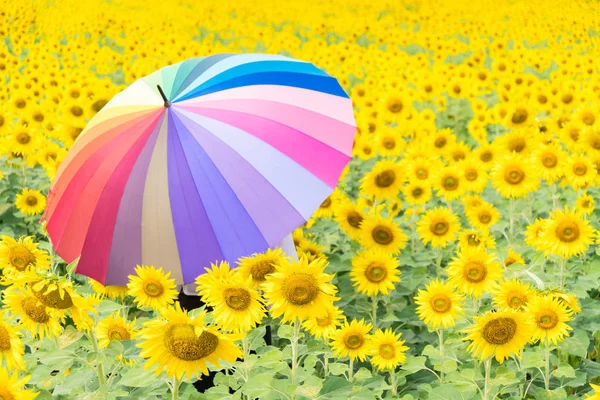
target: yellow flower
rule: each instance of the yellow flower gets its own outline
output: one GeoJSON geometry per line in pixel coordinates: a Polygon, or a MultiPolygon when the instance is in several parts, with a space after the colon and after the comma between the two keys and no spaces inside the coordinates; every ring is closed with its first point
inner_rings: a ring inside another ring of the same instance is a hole
{"type": "Polygon", "coordinates": [[[459,251],[449,264],[447,270],[450,283],[454,284],[464,293],[476,297],[480,297],[484,292],[489,291],[493,285],[502,275],[502,270],[498,261],[494,261],[493,255],[489,254],[483,249],[478,249],[468,248],[459,251]]]}
{"type": "Polygon", "coordinates": [[[358,240],[361,233],[361,224],[365,217],[364,213],[360,209],[357,204],[356,204],[348,200],[343,202],[342,202],[336,207],[335,216],[335,221],[339,224],[341,228],[348,237],[354,240],[358,240]]]}
{"type": "Polygon", "coordinates": [[[107,297],[111,299],[124,299],[127,295],[128,290],[126,286],[116,286],[108,285],[106,286],[88,277],[90,286],[91,286],[95,293],[99,295],[101,299],[107,297]]]}
{"type": "Polygon", "coordinates": [[[482,163],[475,158],[470,157],[459,164],[460,171],[463,179],[466,191],[480,193],[484,190],[488,183],[489,179],[488,175],[482,163]]]}
{"type": "Polygon", "coordinates": [[[364,219],[361,226],[361,241],[364,246],[368,248],[376,248],[396,255],[400,249],[404,249],[407,241],[407,237],[395,222],[390,218],[385,218],[380,215],[371,215],[364,219]]]}
{"type": "Polygon", "coordinates": [[[46,199],[39,190],[26,189],[22,189],[21,193],[17,194],[15,204],[18,210],[22,213],[28,215],[34,215],[39,214],[45,210],[46,204],[46,199]]]}
{"type": "Polygon", "coordinates": [[[580,313],[582,310],[579,304],[579,302],[576,296],[572,294],[568,294],[557,290],[552,290],[543,294],[550,296],[557,300],[564,305],[571,311],[575,314],[580,313]]]}
{"type": "Polygon", "coordinates": [[[399,164],[391,160],[382,160],[377,162],[371,171],[367,173],[361,181],[361,193],[368,197],[373,197],[382,200],[395,198],[401,190],[404,179],[404,175],[402,169],[399,164]]]}
{"type": "Polygon", "coordinates": [[[4,312],[0,312],[0,365],[2,365],[2,360],[4,360],[4,365],[9,371],[18,370],[25,370],[25,364],[23,359],[24,347],[20,337],[21,333],[18,331],[6,320],[4,312]]]}
{"type": "Polygon", "coordinates": [[[588,393],[585,398],[588,400],[600,400],[600,386],[596,385],[590,383],[590,387],[591,387],[593,391],[594,392],[590,394],[588,393]]]}
{"type": "Polygon", "coordinates": [[[503,310],[494,312],[488,311],[482,316],[475,316],[475,324],[465,330],[466,335],[465,340],[471,341],[468,349],[475,356],[483,360],[494,355],[498,363],[502,363],[512,355],[521,358],[521,351],[529,341],[532,335],[532,325],[528,318],[523,313],[513,310],[503,310]]]}
{"type": "Polygon", "coordinates": [[[130,275],[128,285],[128,294],[134,296],[134,300],[138,306],[149,307],[158,310],[168,305],[173,303],[178,294],[176,290],[176,285],[174,279],[169,279],[170,272],[164,273],[162,267],[157,269],[153,266],[146,266],[142,265],[135,268],[136,275],[130,275]]]}
{"type": "Polygon", "coordinates": [[[427,212],[420,220],[417,225],[417,230],[424,244],[431,242],[432,247],[444,247],[450,242],[454,241],[460,228],[458,217],[448,209],[439,207],[427,212]]]}
{"type": "Polygon", "coordinates": [[[590,184],[595,182],[598,174],[594,165],[585,155],[573,155],[568,158],[565,168],[565,176],[571,186],[577,189],[586,187],[590,184]]]}
{"type": "Polygon", "coordinates": [[[542,236],[546,220],[538,218],[535,222],[527,226],[525,234],[525,243],[537,250],[541,251],[544,246],[544,242],[542,236]]]}
{"type": "Polygon", "coordinates": [[[432,195],[431,187],[427,181],[414,181],[409,183],[401,190],[407,203],[411,205],[421,205],[427,203],[431,199],[432,195]]]}
{"type": "Polygon", "coordinates": [[[544,251],[548,254],[551,254],[566,258],[569,258],[583,254],[587,249],[589,245],[593,243],[593,239],[594,231],[588,220],[584,220],[580,214],[565,208],[565,210],[557,210],[551,214],[549,219],[546,220],[540,238],[543,244],[544,251]]]}
{"type": "Polygon", "coordinates": [[[43,339],[45,337],[58,337],[62,331],[62,327],[54,309],[47,307],[29,290],[24,291],[16,287],[12,287],[4,290],[4,302],[13,317],[19,316],[19,325],[27,332],[33,336],[43,339]]]}
{"type": "Polygon", "coordinates": [[[310,261],[319,258],[326,258],[326,256],[322,253],[323,247],[317,243],[313,241],[306,239],[302,239],[297,247],[298,257],[302,257],[302,256],[306,257],[310,261]]]}
{"type": "Polygon", "coordinates": [[[534,323],[533,326],[533,337],[543,342],[551,343],[556,345],[564,339],[564,337],[569,335],[568,331],[573,329],[566,323],[572,320],[572,312],[567,309],[566,305],[562,303],[557,299],[550,296],[537,296],[527,305],[527,313],[534,323]]]}
{"type": "Polygon", "coordinates": [[[263,289],[271,315],[275,318],[281,316],[283,323],[297,319],[303,321],[310,317],[322,317],[326,315],[325,307],[336,300],[335,295],[337,288],[330,282],[333,276],[323,272],[328,263],[324,258],[318,258],[309,262],[306,257],[301,257],[298,262],[286,260],[277,265],[276,271],[267,276],[263,289]]]}
{"type": "Polygon", "coordinates": [[[32,390],[26,389],[24,387],[30,379],[29,375],[19,379],[19,374],[16,372],[9,377],[9,371],[3,368],[0,368],[0,398],[7,400],[11,399],[20,400],[32,400],[39,394],[32,390]]]}
{"type": "Polygon", "coordinates": [[[50,260],[47,252],[38,248],[38,244],[33,242],[33,237],[22,237],[17,240],[5,235],[0,237],[1,240],[0,245],[0,269],[13,268],[18,271],[24,271],[29,267],[41,270],[46,270],[50,268],[50,260]]]}
{"type": "Polygon", "coordinates": [[[328,339],[332,333],[336,331],[337,327],[341,325],[344,318],[342,311],[337,307],[332,304],[327,304],[325,307],[326,314],[321,317],[310,317],[303,322],[302,326],[317,338],[328,339]]]}
{"type": "Polygon", "coordinates": [[[347,321],[336,331],[331,336],[331,345],[334,355],[339,358],[347,356],[353,360],[357,360],[363,361],[369,354],[372,350],[372,336],[368,334],[372,328],[372,324],[366,323],[362,318],[359,322],[355,319],[348,323],[347,321]]]}
{"type": "Polygon", "coordinates": [[[470,229],[468,230],[464,230],[459,233],[459,248],[466,248],[470,247],[475,248],[491,249],[495,248],[495,238],[488,233],[484,231],[479,231],[475,229],[470,229]]]}
{"type": "Polygon", "coordinates": [[[481,205],[474,207],[469,208],[466,212],[466,215],[469,221],[474,228],[477,228],[483,231],[488,231],[490,227],[499,221],[500,217],[500,212],[492,205],[488,203],[482,203],[481,205]]]}
{"type": "Polygon", "coordinates": [[[585,193],[583,193],[577,197],[575,210],[582,213],[586,215],[590,215],[594,210],[594,206],[595,204],[594,200],[589,194],[585,193]]]}
{"type": "Polygon", "coordinates": [[[455,166],[449,166],[440,169],[431,180],[434,188],[437,190],[437,195],[440,196],[449,201],[453,200],[461,196],[465,192],[465,187],[462,182],[464,178],[461,175],[459,168],[455,166]]]}
{"type": "Polygon", "coordinates": [[[527,305],[530,300],[534,297],[535,293],[534,289],[528,284],[522,282],[515,278],[511,280],[505,280],[499,283],[492,291],[494,306],[499,309],[506,309],[523,310],[527,305]]]}
{"type": "Polygon", "coordinates": [[[515,198],[524,197],[529,193],[536,190],[539,185],[539,178],[532,164],[529,160],[515,154],[504,157],[498,162],[492,171],[491,175],[492,183],[502,197],[509,198],[515,198]]]}
{"type": "Polygon", "coordinates": [[[463,308],[464,296],[455,291],[455,287],[447,282],[440,281],[437,279],[426,285],[425,290],[419,289],[418,294],[415,298],[415,302],[417,305],[417,316],[422,320],[432,329],[447,328],[453,327],[459,315],[464,313],[463,308]]]}
{"type": "Polygon", "coordinates": [[[275,271],[277,265],[287,257],[279,247],[274,249],[269,249],[263,253],[255,254],[250,257],[243,257],[238,260],[238,266],[237,270],[243,279],[251,278],[251,282],[254,287],[259,287],[266,281],[266,277],[275,271]]]}
{"type": "Polygon", "coordinates": [[[199,275],[195,281],[196,285],[196,290],[202,301],[206,303],[208,300],[208,293],[211,287],[228,279],[233,275],[239,273],[239,268],[234,269],[230,269],[230,266],[228,262],[212,263],[210,268],[205,268],[206,273],[199,275]]]}
{"type": "Polygon", "coordinates": [[[400,339],[402,333],[394,334],[391,328],[389,328],[384,331],[380,329],[377,330],[372,337],[371,344],[372,347],[370,363],[380,370],[393,370],[406,361],[405,351],[409,348],[404,345],[405,341],[400,339]]]}
{"type": "Polygon", "coordinates": [[[367,249],[356,254],[352,260],[352,269],[350,273],[351,279],[358,292],[370,296],[381,294],[387,294],[395,288],[395,283],[400,282],[400,278],[399,263],[397,258],[391,254],[378,249],[367,249]]]}
{"type": "Polygon", "coordinates": [[[96,328],[96,333],[98,340],[98,344],[100,348],[107,348],[111,341],[117,341],[130,340],[136,337],[134,330],[135,320],[128,323],[118,312],[114,312],[109,316],[99,321],[96,328]]]}
{"type": "Polygon", "coordinates": [[[562,149],[560,145],[556,143],[549,143],[551,144],[541,145],[538,149],[534,151],[532,158],[533,165],[540,177],[549,183],[553,183],[563,176],[565,163],[567,155],[562,149]]]}
{"type": "Polygon", "coordinates": [[[507,256],[504,260],[504,267],[508,267],[514,264],[520,264],[524,265],[525,261],[521,254],[520,254],[516,252],[511,249],[508,249],[508,253],[507,256]]]}
{"type": "Polygon", "coordinates": [[[207,364],[209,363],[220,369],[219,361],[223,360],[232,363],[243,354],[234,343],[238,336],[224,334],[214,327],[204,325],[204,314],[192,319],[176,302],[175,307],[165,307],[161,312],[161,318],[145,322],[143,328],[137,335],[139,342],[135,345],[141,349],[140,356],[147,359],[145,369],[154,368],[155,373],[159,376],[164,369],[168,376],[180,379],[185,376],[189,379],[209,374],[207,364]]]}
{"type": "Polygon", "coordinates": [[[313,219],[320,218],[331,218],[334,216],[335,206],[338,203],[344,198],[344,195],[336,188],[333,193],[326,198],[319,206],[315,212],[312,217],[313,219]]]}

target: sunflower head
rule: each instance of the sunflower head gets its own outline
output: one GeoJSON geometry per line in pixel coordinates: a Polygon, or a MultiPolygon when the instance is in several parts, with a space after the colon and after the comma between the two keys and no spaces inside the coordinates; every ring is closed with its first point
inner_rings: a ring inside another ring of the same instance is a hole
{"type": "Polygon", "coordinates": [[[533,321],[533,336],[541,341],[556,344],[562,341],[572,328],[567,324],[572,318],[572,312],[568,309],[566,305],[553,296],[544,296],[538,295],[527,305],[527,313],[533,321]]]}
{"type": "Polygon", "coordinates": [[[331,336],[331,345],[335,356],[339,357],[343,357],[347,356],[354,360],[363,360],[372,352],[372,337],[369,333],[373,326],[363,320],[358,321],[354,319],[349,324],[347,321],[336,331],[331,336]]]}
{"type": "Polygon", "coordinates": [[[415,302],[417,305],[417,313],[420,319],[424,321],[431,329],[449,328],[455,325],[455,322],[459,315],[463,313],[463,295],[457,292],[454,286],[446,282],[436,280],[432,281],[426,286],[425,290],[419,289],[418,294],[415,298],[415,302]]]}
{"type": "Polygon", "coordinates": [[[371,342],[371,364],[380,370],[393,370],[401,364],[403,364],[406,360],[405,352],[408,350],[408,346],[404,346],[404,341],[400,339],[401,335],[400,333],[396,334],[389,328],[384,331],[379,329],[373,334],[371,342]]]}
{"type": "Polygon", "coordinates": [[[173,303],[174,299],[177,295],[176,287],[174,279],[170,278],[170,272],[164,272],[162,267],[156,268],[153,266],[146,266],[142,265],[135,268],[136,275],[129,275],[128,294],[134,297],[134,301],[140,306],[150,307],[158,310],[168,305],[173,303]]]}
{"type": "Polygon", "coordinates": [[[358,292],[369,295],[388,294],[390,290],[394,289],[395,283],[400,282],[400,278],[399,263],[396,257],[391,254],[378,249],[368,249],[356,254],[352,261],[352,269],[350,273],[351,279],[358,292]]]}

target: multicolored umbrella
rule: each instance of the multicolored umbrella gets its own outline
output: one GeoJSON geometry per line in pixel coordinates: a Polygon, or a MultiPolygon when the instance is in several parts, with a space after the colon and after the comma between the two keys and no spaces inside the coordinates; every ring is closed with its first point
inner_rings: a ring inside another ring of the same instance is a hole
{"type": "Polygon", "coordinates": [[[191,283],[212,262],[225,260],[233,263],[240,257],[263,251],[274,246],[307,220],[334,189],[342,171],[350,159],[355,127],[351,101],[335,79],[310,63],[276,55],[251,54],[241,55],[223,54],[188,60],[162,69],[137,81],[116,96],[90,121],[61,164],[49,193],[45,212],[46,228],[58,255],[69,263],[79,258],[76,271],[107,285],[124,285],[137,264],[161,266],[170,271],[178,284],[191,283]]]}

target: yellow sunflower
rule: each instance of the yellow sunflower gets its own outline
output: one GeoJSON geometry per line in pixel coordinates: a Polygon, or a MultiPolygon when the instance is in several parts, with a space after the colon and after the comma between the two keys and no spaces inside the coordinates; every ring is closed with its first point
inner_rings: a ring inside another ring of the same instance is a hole
{"type": "Polygon", "coordinates": [[[494,249],[496,244],[495,238],[486,232],[473,229],[463,230],[463,231],[459,233],[459,245],[460,249],[470,247],[475,248],[494,249]]]}
{"type": "Polygon", "coordinates": [[[593,393],[588,393],[585,398],[585,399],[590,400],[600,400],[600,386],[596,385],[590,383],[590,387],[592,388],[593,393]]]}
{"type": "Polygon", "coordinates": [[[467,218],[473,227],[479,229],[483,231],[488,231],[490,227],[499,221],[501,215],[499,211],[492,205],[488,203],[482,203],[481,205],[467,209],[466,214],[467,218]]]}
{"type": "Polygon", "coordinates": [[[431,181],[433,186],[437,191],[437,195],[449,201],[451,201],[461,196],[465,191],[465,187],[463,182],[463,178],[459,169],[457,166],[447,166],[437,171],[431,181]]]}
{"type": "Polygon", "coordinates": [[[224,261],[219,263],[213,263],[210,268],[205,268],[206,273],[199,275],[195,280],[196,286],[196,290],[202,301],[206,303],[208,299],[208,293],[211,287],[228,279],[233,275],[239,273],[239,268],[231,269],[229,263],[224,261]]]}
{"type": "Polygon", "coordinates": [[[432,247],[445,247],[448,243],[453,241],[456,239],[456,235],[460,229],[460,224],[457,216],[448,209],[439,207],[427,212],[420,220],[417,225],[417,230],[424,244],[431,242],[432,247]]]}
{"type": "Polygon", "coordinates": [[[569,258],[583,254],[587,249],[589,245],[593,243],[594,230],[591,226],[589,221],[585,219],[579,214],[566,208],[563,210],[557,210],[551,214],[549,219],[546,220],[540,238],[543,244],[544,251],[548,254],[552,254],[562,257],[569,258]]]}
{"type": "Polygon", "coordinates": [[[141,349],[140,356],[147,359],[145,368],[154,368],[155,374],[160,375],[164,369],[168,376],[180,379],[185,375],[189,381],[193,377],[200,378],[202,374],[209,375],[207,363],[209,363],[220,369],[219,361],[223,360],[232,363],[243,354],[233,342],[239,335],[228,335],[221,332],[216,328],[204,325],[204,314],[192,319],[176,302],[175,307],[165,307],[161,312],[161,318],[145,322],[143,328],[137,335],[139,342],[135,345],[141,349]]]}
{"type": "Polygon", "coordinates": [[[541,145],[538,149],[534,151],[532,158],[533,165],[540,177],[549,183],[553,183],[563,176],[565,164],[567,158],[567,154],[562,149],[558,143],[551,143],[549,144],[541,145]]]}
{"type": "Polygon", "coordinates": [[[539,251],[541,251],[544,247],[544,242],[542,238],[542,234],[546,223],[546,219],[537,218],[534,223],[528,225],[526,229],[525,236],[525,243],[530,246],[539,251]]]}
{"type": "Polygon", "coordinates": [[[9,371],[3,368],[0,368],[0,398],[7,400],[32,400],[40,394],[33,391],[34,390],[25,389],[24,387],[30,379],[30,376],[25,376],[19,379],[19,373],[16,372],[9,376],[9,371]]]}
{"type": "Polygon", "coordinates": [[[569,331],[573,329],[566,323],[572,320],[572,313],[565,304],[556,299],[551,296],[536,296],[528,305],[526,309],[528,315],[533,322],[533,337],[545,343],[547,342],[555,345],[562,341],[564,337],[569,335],[569,331]]]}
{"type": "Polygon", "coordinates": [[[570,156],[567,160],[565,168],[565,177],[571,186],[576,189],[584,188],[588,186],[589,184],[594,183],[597,178],[597,172],[593,163],[584,155],[580,154],[570,156]]]}
{"type": "Polygon", "coordinates": [[[342,201],[345,197],[345,196],[337,187],[320,205],[315,212],[312,217],[313,219],[320,218],[331,218],[334,216],[335,206],[338,202],[342,201]]]}
{"type": "Polygon", "coordinates": [[[238,332],[244,332],[253,328],[262,321],[266,314],[262,298],[258,292],[253,288],[252,277],[242,278],[240,273],[236,276],[212,286],[207,293],[207,304],[214,308],[212,314],[215,324],[227,331],[238,332]]]}
{"type": "Polygon", "coordinates": [[[94,292],[99,295],[101,299],[106,298],[123,300],[127,295],[128,290],[126,286],[116,286],[108,285],[106,286],[90,278],[88,279],[89,283],[94,292]]]}
{"type": "Polygon", "coordinates": [[[358,360],[363,361],[369,354],[372,350],[372,337],[369,333],[373,326],[362,319],[358,321],[354,318],[350,323],[346,322],[330,336],[332,349],[335,356],[339,358],[347,356],[352,360],[358,360]]]}
{"type": "Polygon", "coordinates": [[[32,237],[22,237],[17,240],[3,234],[0,244],[0,269],[13,268],[18,271],[23,271],[30,267],[40,270],[46,270],[50,268],[50,259],[47,252],[38,248],[38,244],[34,242],[32,237]]]}
{"type": "Polygon", "coordinates": [[[27,189],[24,188],[20,193],[16,195],[15,205],[20,212],[27,215],[34,215],[39,214],[45,210],[46,204],[46,199],[39,190],[27,189]]]}
{"type": "Polygon", "coordinates": [[[277,266],[276,272],[267,276],[263,289],[271,315],[275,318],[281,316],[283,323],[297,319],[303,321],[310,317],[322,317],[326,315],[325,307],[336,300],[335,294],[338,289],[330,282],[334,275],[325,274],[324,270],[328,263],[324,258],[318,258],[309,262],[306,257],[301,257],[298,262],[286,260],[277,266]]]}
{"type": "Polygon", "coordinates": [[[401,333],[395,334],[390,327],[383,332],[380,328],[372,335],[371,346],[372,346],[370,363],[381,371],[386,370],[393,370],[406,361],[405,353],[408,349],[408,347],[404,345],[405,341],[401,339],[401,333]]]}
{"type": "Polygon", "coordinates": [[[342,323],[345,318],[342,311],[337,307],[332,304],[327,304],[325,308],[326,314],[321,317],[310,317],[303,322],[302,325],[309,333],[318,338],[328,339],[342,323]]]}
{"type": "Polygon", "coordinates": [[[4,360],[4,365],[9,371],[18,370],[25,370],[25,364],[23,359],[24,347],[20,337],[21,333],[18,331],[6,320],[4,312],[0,312],[0,365],[2,365],[2,360],[4,360]]]}
{"type": "Polygon", "coordinates": [[[173,303],[178,294],[176,290],[176,285],[174,279],[169,278],[170,272],[164,273],[162,267],[157,269],[153,266],[146,266],[142,265],[135,268],[136,275],[130,275],[128,285],[128,294],[134,297],[135,303],[139,306],[152,308],[158,310],[168,305],[173,303]]]}
{"type": "Polygon", "coordinates": [[[483,360],[494,355],[498,363],[502,363],[512,355],[521,358],[521,351],[529,341],[532,335],[532,324],[525,314],[511,309],[494,312],[489,311],[482,316],[475,316],[475,324],[465,330],[466,336],[464,340],[472,341],[467,349],[475,356],[483,360]]]}
{"type": "Polygon", "coordinates": [[[480,297],[484,292],[489,291],[495,282],[501,278],[502,274],[502,270],[499,262],[495,261],[493,255],[489,254],[483,249],[466,248],[457,253],[457,257],[452,258],[447,270],[450,283],[455,285],[464,293],[476,297],[480,297]]]}
{"type": "Polygon", "coordinates": [[[298,253],[298,257],[304,256],[310,261],[320,258],[326,258],[326,256],[323,252],[323,247],[317,243],[311,240],[303,239],[296,248],[298,253]]]}
{"type": "Polygon", "coordinates": [[[6,307],[15,318],[18,318],[19,325],[27,332],[33,336],[42,339],[47,336],[50,337],[57,337],[61,334],[63,330],[55,310],[47,307],[29,290],[24,290],[14,287],[5,289],[3,300],[6,307]]]}
{"type": "Polygon", "coordinates": [[[416,157],[405,162],[404,168],[406,168],[408,179],[410,181],[428,181],[432,177],[435,166],[439,166],[439,162],[431,160],[432,159],[421,157],[416,157]]]}
{"type": "Polygon", "coordinates": [[[429,143],[435,154],[439,155],[444,156],[448,151],[456,142],[456,137],[449,128],[445,128],[439,130],[432,135],[429,139],[429,143]]]}
{"type": "Polygon", "coordinates": [[[506,309],[523,310],[531,299],[535,296],[535,292],[531,285],[522,282],[515,278],[511,280],[504,280],[497,285],[492,291],[493,305],[499,309],[506,309]]]}
{"type": "Polygon", "coordinates": [[[595,203],[593,197],[586,193],[583,193],[577,197],[575,210],[582,213],[586,215],[590,215],[594,210],[595,203]]]}
{"type": "Polygon", "coordinates": [[[539,185],[539,177],[529,159],[520,156],[516,154],[512,154],[504,157],[496,164],[491,173],[491,179],[493,185],[502,197],[509,198],[515,198],[524,197],[529,193],[536,190],[539,185]]]}
{"type": "Polygon", "coordinates": [[[403,195],[406,202],[411,205],[421,205],[427,203],[431,199],[432,195],[432,191],[430,186],[428,182],[416,181],[412,181],[407,184],[402,190],[403,195]]]}
{"type": "Polygon", "coordinates": [[[477,207],[485,203],[486,203],[482,198],[480,195],[466,195],[461,198],[461,203],[463,204],[465,211],[467,211],[472,208],[477,207]]]}
{"type": "Polygon", "coordinates": [[[481,193],[487,185],[489,180],[489,177],[482,163],[475,158],[471,157],[459,163],[459,167],[466,191],[477,193],[481,193]]]}
{"type": "Polygon", "coordinates": [[[572,294],[565,293],[559,290],[551,290],[543,294],[549,296],[557,300],[561,303],[565,305],[573,314],[579,314],[582,310],[580,306],[579,302],[576,296],[572,294]]]}
{"type": "Polygon", "coordinates": [[[394,221],[390,218],[385,218],[377,214],[368,216],[362,223],[361,228],[361,241],[364,246],[368,248],[376,248],[396,255],[400,250],[405,248],[408,238],[394,221]]]}
{"type": "Polygon", "coordinates": [[[360,209],[357,204],[356,204],[348,200],[340,203],[337,207],[335,213],[335,221],[339,224],[341,228],[348,237],[354,240],[358,240],[361,233],[361,224],[365,217],[364,213],[360,209]]]}
{"type": "Polygon", "coordinates": [[[425,290],[419,289],[414,301],[417,305],[417,316],[422,320],[432,329],[447,328],[453,327],[459,315],[464,313],[463,308],[464,296],[456,291],[454,286],[449,283],[437,280],[435,280],[426,285],[425,290]]]}
{"type": "Polygon", "coordinates": [[[258,288],[266,281],[266,276],[274,272],[276,268],[275,266],[287,257],[279,247],[274,249],[269,249],[263,253],[255,254],[250,257],[243,257],[238,260],[238,272],[244,280],[250,277],[252,285],[258,288]]]}
{"type": "Polygon", "coordinates": [[[135,320],[128,322],[116,311],[107,317],[99,321],[96,327],[96,335],[98,339],[98,344],[100,348],[107,348],[111,341],[117,341],[130,340],[135,338],[135,332],[134,330],[135,320]]]}
{"type": "Polygon", "coordinates": [[[391,290],[393,291],[396,283],[401,281],[400,277],[399,262],[395,256],[387,252],[377,249],[367,249],[356,254],[352,260],[352,268],[350,274],[352,282],[358,292],[369,296],[381,294],[388,294],[391,290]]]}
{"type": "Polygon", "coordinates": [[[373,197],[380,200],[391,199],[395,198],[401,190],[405,178],[401,166],[393,160],[386,160],[384,159],[377,162],[371,171],[367,173],[361,181],[361,193],[368,197],[373,197]]]}
{"type": "Polygon", "coordinates": [[[508,249],[508,253],[505,259],[504,260],[504,267],[508,267],[514,264],[519,264],[524,265],[525,261],[521,254],[520,254],[516,252],[511,249],[508,249]]]}

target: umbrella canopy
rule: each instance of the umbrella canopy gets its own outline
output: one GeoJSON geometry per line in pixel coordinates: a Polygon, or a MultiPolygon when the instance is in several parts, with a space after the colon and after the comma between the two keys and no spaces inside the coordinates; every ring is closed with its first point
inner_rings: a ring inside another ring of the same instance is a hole
{"type": "Polygon", "coordinates": [[[61,164],[51,187],[44,216],[47,230],[58,255],[69,263],[80,257],[76,271],[105,284],[124,286],[138,264],[162,266],[172,274],[178,284],[190,283],[214,261],[234,262],[239,258],[273,247],[308,219],[333,190],[343,169],[350,159],[355,127],[351,101],[336,80],[312,64],[277,55],[249,54],[241,55],[223,54],[188,60],[162,69],[137,81],[116,96],[90,121],[61,164]]]}

